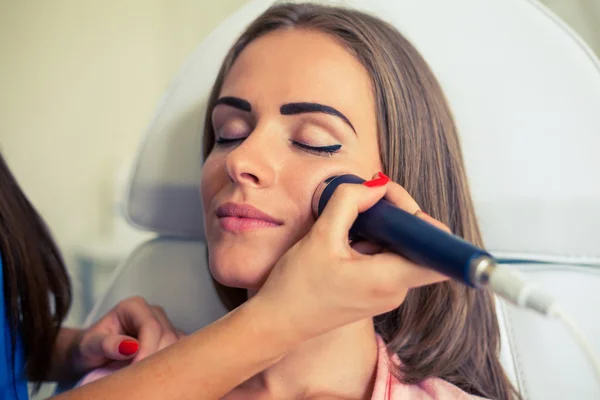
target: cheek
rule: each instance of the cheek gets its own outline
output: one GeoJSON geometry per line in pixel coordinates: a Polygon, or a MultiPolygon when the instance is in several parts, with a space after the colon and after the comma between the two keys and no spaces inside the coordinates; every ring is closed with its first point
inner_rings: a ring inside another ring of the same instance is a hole
{"type": "Polygon", "coordinates": [[[332,175],[337,175],[340,171],[337,166],[317,163],[313,165],[309,164],[309,166],[305,165],[296,169],[290,168],[287,172],[284,184],[286,193],[289,193],[291,201],[302,211],[309,214],[313,196],[316,189],[320,183],[332,175]],[[296,172],[301,170],[301,173],[296,172]]]}
{"type": "Polygon", "coordinates": [[[321,183],[330,177],[345,174],[353,174],[368,180],[376,173],[382,171],[382,166],[377,153],[373,158],[363,151],[352,157],[345,157],[339,160],[332,160],[329,162],[305,164],[296,168],[290,168],[289,172],[289,176],[286,180],[288,193],[294,193],[294,197],[296,204],[301,205],[310,209],[314,192],[321,183]],[[300,174],[296,171],[302,171],[300,174]]]}
{"type": "Polygon", "coordinates": [[[364,171],[360,171],[357,167],[348,161],[338,162],[332,162],[335,160],[328,160],[324,162],[317,161],[319,160],[308,163],[290,163],[286,166],[285,173],[281,175],[282,179],[282,190],[287,194],[288,200],[288,215],[294,216],[293,237],[290,238],[290,246],[304,236],[310,229],[315,221],[312,209],[312,202],[315,191],[320,184],[329,177],[346,173],[351,173],[363,175],[364,171]]]}
{"type": "Polygon", "coordinates": [[[225,171],[223,167],[223,162],[218,155],[214,155],[211,153],[207,158],[202,168],[202,175],[200,185],[201,196],[203,205],[204,213],[206,213],[209,208],[214,197],[227,179],[225,171]]]}
{"type": "Polygon", "coordinates": [[[328,178],[338,175],[350,173],[361,177],[366,180],[370,180],[375,173],[382,171],[382,166],[377,153],[375,157],[364,156],[360,157],[346,158],[337,162],[312,163],[310,166],[305,164],[295,169],[289,168],[287,173],[284,186],[285,190],[289,195],[290,203],[290,207],[294,206],[294,211],[290,210],[290,215],[294,215],[297,217],[293,231],[287,243],[290,247],[307,234],[315,222],[315,218],[312,208],[312,202],[315,191],[320,184],[328,178]],[[302,173],[298,173],[294,171],[302,171],[302,173]]]}
{"type": "Polygon", "coordinates": [[[291,234],[286,244],[291,247],[294,243],[301,239],[310,229],[314,223],[314,219],[311,208],[313,192],[322,178],[309,170],[303,170],[303,174],[289,174],[284,184],[284,190],[289,195],[286,213],[294,218],[290,231],[291,234]]]}

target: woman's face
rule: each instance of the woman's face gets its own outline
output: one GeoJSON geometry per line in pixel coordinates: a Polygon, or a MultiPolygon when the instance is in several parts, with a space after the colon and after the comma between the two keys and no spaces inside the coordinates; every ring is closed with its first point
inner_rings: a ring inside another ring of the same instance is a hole
{"type": "Polygon", "coordinates": [[[379,153],[375,106],[370,79],[365,68],[332,37],[315,31],[293,29],[275,31],[252,42],[242,51],[225,80],[217,104],[212,113],[216,145],[204,163],[201,187],[211,272],[218,281],[227,286],[258,289],[280,257],[309,231],[314,222],[311,206],[313,193],[320,182],[332,175],[350,173],[369,179],[382,168],[379,153]]]}

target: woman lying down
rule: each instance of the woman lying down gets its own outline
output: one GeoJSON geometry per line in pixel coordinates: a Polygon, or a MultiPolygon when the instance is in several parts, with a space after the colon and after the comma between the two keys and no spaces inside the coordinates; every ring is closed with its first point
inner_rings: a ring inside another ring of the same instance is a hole
{"type": "MultiPolygon", "coordinates": [[[[366,242],[348,243],[348,230],[357,214],[384,197],[399,207],[481,246],[482,242],[468,187],[457,131],[449,107],[434,74],[414,47],[393,26],[359,11],[309,4],[277,4],[258,17],[245,31],[227,54],[210,96],[204,133],[205,162],[201,184],[210,270],[231,314],[170,347],[176,348],[196,335],[219,331],[219,342],[192,361],[211,371],[205,375],[204,398],[249,399],[335,398],[350,399],[500,399],[519,398],[498,361],[499,335],[492,296],[483,291],[475,291],[366,242]],[[352,173],[371,180],[365,184],[340,187],[317,222],[311,211],[312,192],[323,179],[338,173],[352,173]]],[[[83,385],[111,373],[111,369],[94,371],[82,381],[83,385]]]]}

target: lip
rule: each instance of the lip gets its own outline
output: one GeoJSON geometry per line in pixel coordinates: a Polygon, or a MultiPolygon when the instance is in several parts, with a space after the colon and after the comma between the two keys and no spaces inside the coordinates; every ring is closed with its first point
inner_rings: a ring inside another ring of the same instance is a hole
{"type": "Polygon", "coordinates": [[[216,214],[219,219],[222,228],[231,232],[254,230],[264,228],[280,226],[284,223],[250,205],[228,202],[219,206],[216,210],[216,214]]]}

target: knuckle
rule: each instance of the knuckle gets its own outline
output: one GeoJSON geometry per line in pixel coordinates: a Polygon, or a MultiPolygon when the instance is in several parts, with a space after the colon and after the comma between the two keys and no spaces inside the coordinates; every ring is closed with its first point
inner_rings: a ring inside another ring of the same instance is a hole
{"type": "Polygon", "coordinates": [[[126,299],[119,304],[127,305],[130,304],[134,306],[138,306],[147,307],[148,305],[146,301],[142,296],[137,295],[126,299]]]}
{"type": "Polygon", "coordinates": [[[314,224],[310,232],[310,235],[318,240],[321,240],[329,235],[329,227],[324,224],[314,224]]]}
{"type": "Polygon", "coordinates": [[[87,330],[79,333],[76,337],[75,341],[76,345],[76,349],[81,353],[85,353],[85,352],[89,345],[90,341],[90,336],[88,331],[87,330]]]}
{"type": "Polygon", "coordinates": [[[336,188],[332,196],[335,199],[339,201],[342,200],[350,198],[355,195],[358,191],[358,185],[353,184],[343,183],[336,188]]]}
{"type": "Polygon", "coordinates": [[[162,324],[155,318],[153,319],[149,319],[146,323],[147,330],[148,329],[154,331],[162,332],[162,324]]]}
{"type": "Polygon", "coordinates": [[[136,335],[138,337],[143,333],[147,335],[152,332],[152,336],[158,334],[159,337],[162,336],[163,329],[162,325],[156,318],[152,317],[148,318],[142,322],[136,335]]]}
{"type": "Polygon", "coordinates": [[[370,288],[370,292],[369,294],[376,304],[380,304],[385,311],[389,311],[399,306],[404,299],[408,290],[404,284],[396,284],[390,279],[387,284],[376,285],[376,286],[370,288]]]}
{"type": "Polygon", "coordinates": [[[110,341],[105,339],[101,341],[101,347],[104,354],[106,355],[110,354],[112,350],[110,341]]]}
{"type": "Polygon", "coordinates": [[[178,337],[174,332],[170,331],[163,335],[163,341],[168,344],[171,344],[177,342],[179,338],[178,337]]]}
{"type": "Polygon", "coordinates": [[[375,298],[387,298],[394,294],[399,289],[397,285],[392,285],[390,278],[385,280],[381,280],[378,284],[370,286],[370,295],[375,298]]]}
{"type": "Polygon", "coordinates": [[[166,311],[163,306],[157,305],[153,305],[152,308],[154,312],[160,315],[164,316],[168,315],[166,313],[166,311]]]}
{"type": "Polygon", "coordinates": [[[372,295],[381,298],[387,298],[395,296],[400,291],[406,288],[406,275],[404,265],[400,264],[396,264],[393,268],[387,271],[383,271],[380,273],[375,273],[373,277],[373,283],[371,290],[372,295]]]}

